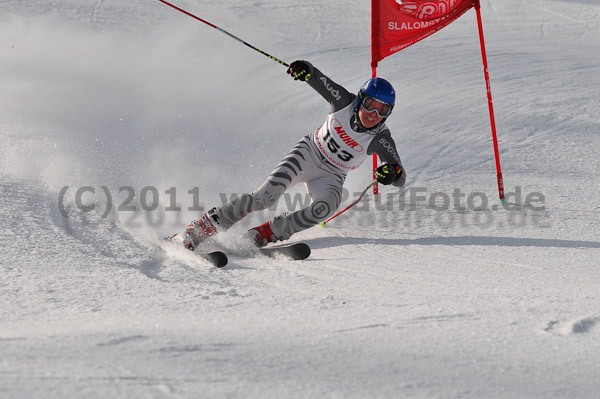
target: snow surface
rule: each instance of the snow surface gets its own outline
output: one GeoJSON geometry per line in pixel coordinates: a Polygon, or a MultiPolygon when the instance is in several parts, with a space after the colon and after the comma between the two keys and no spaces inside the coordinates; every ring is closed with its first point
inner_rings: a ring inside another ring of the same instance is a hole
{"type": "MultiPolygon", "coordinates": [[[[498,203],[493,154],[474,10],[439,33],[381,62],[378,72],[398,88],[398,104],[389,122],[409,177],[405,191],[384,188],[379,208],[369,201],[339,217],[327,229],[313,228],[292,238],[312,245],[314,254],[305,262],[233,257],[226,268],[216,270],[184,250],[158,248],[159,237],[180,229],[200,212],[193,206],[208,208],[233,194],[255,189],[295,142],[321,124],[329,106],[308,87],[288,78],[283,67],[222,34],[153,0],[2,0],[0,8],[0,398],[312,398],[596,398],[600,396],[600,227],[598,194],[600,162],[600,4],[595,0],[529,0],[481,1],[506,192],[508,210],[498,203]],[[82,194],[82,204],[75,203],[77,188],[95,189],[82,194]],[[153,186],[160,199],[155,211],[152,201],[153,186]]],[[[181,0],[176,3],[283,60],[306,59],[353,92],[370,76],[369,1],[307,1],[274,0],[217,2],[181,0]]],[[[369,184],[369,165],[365,165],[347,179],[348,196],[369,184]]],[[[285,209],[279,208],[249,217],[228,236],[233,236],[285,209]]]]}

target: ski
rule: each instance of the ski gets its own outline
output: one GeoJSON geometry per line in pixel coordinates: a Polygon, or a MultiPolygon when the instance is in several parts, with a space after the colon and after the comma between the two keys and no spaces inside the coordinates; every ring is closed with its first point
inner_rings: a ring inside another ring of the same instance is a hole
{"type": "MultiPolygon", "coordinates": [[[[293,260],[302,260],[308,258],[311,253],[310,247],[304,243],[296,243],[292,244],[260,248],[259,253],[272,258],[283,257],[293,260]]],[[[221,268],[228,264],[228,258],[225,252],[221,251],[204,252],[198,251],[193,251],[193,253],[212,263],[216,268],[221,268]]],[[[181,235],[175,234],[164,239],[164,240],[176,243],[183,243],[181,235]]]]}
{"type": "Polygon", "coordinates": [[[309,257],[311,253],[311,249],[307,244],[303,243],[296,243],[292,244],[269,247],[261,248],[258,250],[264,255],[271,257],[277,257],[281,256],[289,258],[293,260],[301,260],[305,259],[309,257]]]}
{"type": "MultiPolygon", "coordinates": [[[[227,265],[228,261],[228,257],[224,252],[220,251],[203,252],[199,251],[191,251],[196,255],[208,261],[218,268],[221,268],[227,265]]],[[[164,238],[165,241],[182,244],[183,240],[181,236],[177,234],[172,235],[164,238]]]]}

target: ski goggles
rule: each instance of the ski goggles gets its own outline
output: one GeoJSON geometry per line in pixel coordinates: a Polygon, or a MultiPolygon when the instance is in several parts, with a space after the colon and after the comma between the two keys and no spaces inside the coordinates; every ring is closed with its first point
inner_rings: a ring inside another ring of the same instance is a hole
{"type": "Polygon", "coordinates": [[[361,103],[361,107],[368,112],[375,112],[379,117],[384,118],[388,117],[391,113],[393,107],[390,105],[382,101],[372,97],[364,97],[361,103]]]}

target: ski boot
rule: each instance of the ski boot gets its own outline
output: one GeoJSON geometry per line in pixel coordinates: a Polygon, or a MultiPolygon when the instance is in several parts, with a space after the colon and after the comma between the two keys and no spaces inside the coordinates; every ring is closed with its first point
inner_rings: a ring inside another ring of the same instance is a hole
{"type": "Polygon", "coordinates": [[[210,237],[217,234],[219,232],[217,227],[220,223],[220,219],[217,213],[217,208],[213,208],[199,218],[193,221],[186,227],[183,242],[185,247],[190,250],[195,250],[201,242],[210,237]]]}
{"type": "Polygon", "coordinates": [[[252,242],[256,247],[261,248],[265,246],[269,243],[273,243],[278,241],[278,239],[273,232],[270,225],[270,222],[266,222],[266,223],[248,230],[244,236],[252,242]]]}

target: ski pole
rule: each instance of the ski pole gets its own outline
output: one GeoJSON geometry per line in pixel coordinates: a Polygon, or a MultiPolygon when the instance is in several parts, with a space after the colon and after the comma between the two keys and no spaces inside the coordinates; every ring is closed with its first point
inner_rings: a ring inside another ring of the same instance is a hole
{"type": "Polygon", "coordinates": [[[179,11],[191,17],[212,27],[234,39],[243,44],[260,53],[281,64],[289,68],[289,64],[269,54],[246,42],[234,35],[205,20],[198,17],[164,0],[157,0],[162,3],[171,7],[178,11],[179,11]]]}
{"type": "Polygon", "coordinates": [[[375,178],[362,192],[357,200],[356,200],[348,206],[325,221],[318,224],[322,227],[326,227],[326,223],[327,223],[333,219],[340,215],[360,202],[368,190],[378,182],[375,178]]]}

